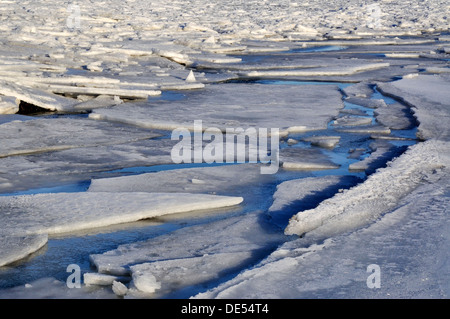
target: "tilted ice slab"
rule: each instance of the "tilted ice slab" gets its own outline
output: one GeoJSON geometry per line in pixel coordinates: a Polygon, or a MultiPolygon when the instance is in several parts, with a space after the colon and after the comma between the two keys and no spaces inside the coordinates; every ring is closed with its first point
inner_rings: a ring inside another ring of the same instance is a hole
{"type": "Polygon", "coordinates": [[[330,236],[345,231],[354,229],[374,220],[395,207],[402,197],[406,196],[425,180],[432,177],[434,171],[448,164],[449,157],[440,155],[442,149],[448,149],[448,143],[431,140],[426,142],[412,146],[406,153],[390,162],[386,168],[379,169],[376,174],[370,175],[368,179],[363,183],[322,202],[317,208],[300,212],[292,217],[285,230],[285,234],[307,235],[311,232],[316,236],[330,236]]]}
{"type": "Polygon", "coordinates": [[[180,101],[162,101],[158,103],[134,104],[105,109],[96,109],[88,116],[93,119],[121,122],[142,127],[172,130],[182,127],[192,129],[195,120],[202,120],[203,128],[214,127],[221,129],[254,127],[259,128],[277,128],[289,131],[301,131],[325,129],[330,119],[338,114],[339,109],[343,108],[341,96],[336,86],[330,85],[319,86],[311,85],[299,86],[289,85],[269,86],[258,84],[221,84],[219,85],[210,85],[180,101]]]}
{"type": "Polygon", "coordinates": [[[1,267],[22,259],[33,253],[41,248],[46,244],[48,240],[48,236],[45,234],[35,235],[13,236],[9,236],[0,234],[0,267],[1,267]]]}
{"type": "Polygon", "coordinates": [[[163,215],[187,212],[197,210],[213,209],[237,205],[243,201],[242,197],[236,197],[200,194],[178,193],[129,193],[81,192],[83,193],[62,193],[0,197],[0,206],[3,213],[0,217],[0,221],[5,227],[6,234],[54,234],[70,232],[131,222],[163,215]]]}
{"type": "Polygon", "coordinates": [[[155,137],[160,135],[151,132],[141,131],[135,128],[121,127],[108,123],[102,123],[86,119],[74,119],[64,118],[42,119],[43,118],[26,121],[17,121],[5,123],[0,125],[0,157],[48,151],[52,151],[91,146],[110,145],[140,140],[155,137]]]}
{"type": "Polygon", "coordinates": [[[418,137],[425,139],[436,138],[446,140],[450,137],[449,120],[449,108],[450,94],[448,88],[450,84],[450,77],[448,74],[436,75],[427,75],[421,74],[419,75],[406,77],[398,81],[387,83],[377,83],[378,88],[384,93],[400,99],[408,105],[412,107],[413,112],[419,123],[418,132],[418,137]]]}
{"type": "Polygon", "coordinates": [[[53,111],[67,111],[72,110],[75,105],[79,103],[77,100],[68,98],[47,92],[43,90],[28,87],[24,86],[20,86],[12,82],[0,81],[0,94],[7,96],[13,96],[19,100],[35,105],[39,107],[53,111]]]}
{"type": "Polygon", "coordinates": [[[19,110],[19,106],[15,97],[7,96],[1,96],[0,94],[0,114],[14,114],[18,112],[19,110]]]}

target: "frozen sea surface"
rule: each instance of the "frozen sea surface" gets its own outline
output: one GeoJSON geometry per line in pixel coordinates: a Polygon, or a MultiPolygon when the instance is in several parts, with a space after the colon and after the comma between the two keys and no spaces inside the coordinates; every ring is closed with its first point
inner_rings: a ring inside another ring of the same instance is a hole
{"type": "Polygon", "coordinates": [[[0,298],[449,298],[448,244],[449,168],[449,38],[445,1],[415,1],[367,3],[336,0],[323,5],[323,1],[295,2],[226,1],[209,3],[190,1],[153,2],[151,8],[139,1],[119,1],[107,9],[79,0],[75,6],[55,2],[3,1],[0,31],[0,222],[0,298]],[[279,166],[275,174],[261,174],[261,161],[238,163],[194,163],[195,152],[186,157],[188,163],[174,164],[171,154],[178,141],[171,138],[173,128],[190,130],[197,119],[217,133],[228,128],[279,128],[279,166]],[[70,288],[68,266],[80,267],[81,288],[70,288]],[[381,272],[381,287],[372,287],[370,268],[381,272]]]}

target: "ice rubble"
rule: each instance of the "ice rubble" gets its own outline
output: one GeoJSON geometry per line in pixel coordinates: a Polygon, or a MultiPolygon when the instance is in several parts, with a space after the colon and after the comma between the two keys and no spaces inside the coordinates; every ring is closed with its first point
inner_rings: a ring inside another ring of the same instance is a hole
{"type": "MultiPolygon", "coordinates": [[[[226,87],[214,88],[203,83],[239,78],[234,72],[247,76],[286,76],[355,82],[369,78],[384,81],[411,72],[417,72],[423,67],[416,62],[408,68],[404,66],[406,60],[427,55],[445,55],[446,47],[425,46],[428,52],[418,46],[434,40],[386,38],[381,36],[416,35],[448,29],[445,0],[431,1],[376,2],[382,12],[381,25],[375,26],[367,7],[355,1],[333,0],[324,10],[322,1],[310,1],[306,4],[284,1],[277,3],[229,0],[205,5],[203,1],[192,0],[188,3],[179,1],[156,1],[149,11],[147,5],[133,1],[123,1],[105,10],[83,1],[78,2],[82,14],[79,28],[68,27],[66,4],[57,0],[44,6],[26,1],[3,1],[0,30],[0,80],[0,113],[11,113],[17,109],[16,99],[51,110],[74,111],[97,109],[91,116],[96,119],[117,120],[129,124],[170,129],[181,124],[191,124],[195,114],[213,113],[224,106],[214,103],[213,97],[226,87]],[[346,54],[351,58],[310,59],[303,55],[298,59],[282,63],[242,63],[247,53],[278,52],[300,48],[285,40],[308,41],[308,46],[336,45],[353,46],[346,54]],[[171,101],[163,105],[169,112],[154,119],[143,104],[135,103],[131,115],[129,104],[117,105],[130,97],[144,99],[163,90],[189,90],[198,88],[211,95],[206,104],[196,108],[195,94],[189,95],[187,107],[179,112],[170,112],[184,104],[171,101]],[[358,59],[350,56],[367,49],[358,46],[376,45],[377,49],[366,54],[378,54],[382,59],[358,59]],[[195,72],[195,83],[185,67],[225,70],[224,74],[206,75],[195,72]],[[417,44],[416,48],[395,52],[396,45],[417,44]],[[54,13],[52,19],[47,19],[49,10],[54,13]],[[194,111],[192,119],[185,115],[194,111]],[[238,58],[228,53],[242,54],[238,58]]],[[[275,233],[267,242],[267,233],[261,229],[255,229],[256,238],[247,237],[248,229],[261,221],[255,214],[214,224],[211,230],[198,227],[153,241],[120,248],[103,256],[92,256],[102,266],[103,259],[111,258],[113,268],[131,273],[137,284],[144,292],[176,285],[177,278],[168,276],[159,266],[178,271],[179,275],[188,274],[192,265],[209,268],[211,262],[221,270],[220,257],[231,251],[245,258],[260,250],[272,249],[285,240],[275,233]],[[162,254],[166,243],[176,246],[169,261],[155,261],[155,254],[162,254]],[[156,271],[164,281],[140,280],[156,271]],[[149,259],[141,260],[136,256],[148,250],[149,259]],[[185,243],[195,242],[189,252],[185,253],[185,243]],[[130,261],[138,264],[125,269],[130,261]],[[178,267],[177,260],[184,264],[185,268],[178,267]],[[212,246],[205,247],[206,237],[212,246]],[[230,238],[229,234],[238,234],[237,238],[230,238]]],[[[153,148],[145,152],[148,141],[134,139],[145,138],[143,131],[132,132],[123,139],[110,133],[119,126],[78,122],[90,133],[86,140],[69,130],[63,130],[66,135],[51,137],[65,125],[62,120],[54,129],[41,123],[37,126],[41,134],[30,125],[23,126],[36,137],[34,141],[19,138],[19,145],[4,143],[6,155],[17,155],[30,151],[32,155],[1,158],[1,162],[12,169],[1,174],[0,181],[14,190],[20,177],[11,174],[14,168],[27,169],[22,185],[47,177],[56,162],[57,180],[65,170],[90,174],[94,169],[104,170],[110,163],[115,169],[122,159],[128,165],[139,163],[157,163],[166,160],[165,146],[162,154],[153,148]],[[89,139],[103,141],[101,146],[90,143],[89,139]],[[108,159],[112,147],[114,159],[108,159]],[[112,137],[114,146],[107,143],[112,137]],[[119,144],[131,141],[131,145],[119,144]]],[[[330,284],[328,279],[337,259],[343,255],[362,257],[371,250],[355,249],[354,242],[369,241],[363,232],[328,240],[324,246],[327,250],[336,249],[327,257],[322,255],[318,245],[307,248],[284,245],[254,270],[249,270],[214,291],[200,296],[248,296],[250,289],[260,298],[269,285],[274,297],[300,296],[298,283],[308,282],[307,291],[314,295],[318,289],[346,285],[351,281],[350,274],[356,269],[348,259],[331,274],[336,281],[330,284]],[[312,266],[298,277],[298,263],[312,266]],[[314,259],[320,256],[325,266],[318,269],[314,259]],[[237,286],[217,295],[218,291],[237,282],[237,286]],[[282,292],[273,289],[286,281],[282,292]],[[255,284],[255,278],[264,282],[255,284]],[[272,264],[272,258],[280,258],[272,264]]],[[[206,116],[208,126],[258,126],[290,128],[289,132],[322,129],[343,105],[337,89],[296,88],[298,96],[287,103],[295,107],[282,118],[277,111],[270,113],[270,104],[260,105],[266,114],[252,122],[247,115],[239,119],[234,109],[225,110],[218,121],[206,116]],[[320,116],[303,116],[309,111],[320,112],[320,116]],[[314,100],[333,100],[331,104],[310,102],[314,100]]],[[[439,112],[438,119],[447,118],[446,107],[447,96],[435,97],[445,91],[448,81],[445,77],[425,78],[421,75],[390,83],[379,83],[378,87],[401,98],[416,109],[422,139],[439,134],[439,139],[447,139],[445,121],[437,124],[430,111],[439,112]]],[[[428,168],[432,169],[436,146],[447,150],[449,145],[432,142],[413,148],[407,156],[380,172],[388,176],[393,187],[399,186],[398,173],[401,178],[410,171],[430,179],[428,168]],[[401,162],[411,166],[403,170],[401,162]]],[[[440,227],[436,221],[445,221],[441,208],[449,205],[434,186],[426,188],[414,180],[410,188],[420,185],[406,197],[413,213],[421,213],[415,203],[436,213],[437,219],[421,222],[426,226],[440,227]],[[426,193],[437,195],[435,203],[426,193]]],[[[341,128],[340,132],[379,133],[388,134],[399,125],[383,118],[384,105],[369,101],[368,83],[345,91],[351,102],[379,108],[378,117],[383,126],[341,128]]],[[[72,196],[96,200],[102,193],[93,192],[97,188],[121,188],[120,196],[129,199],[130,191],[147,182],[144,178],[133,185],[131,180],[95,181],[89,192],[72,196]]],[[[259,95],[267,99],[272,94],[278,99],[287,100],[287,89],[261,87],[253,95],[246,90],[236,91],[231,84],[227,93],[238,93],[238,106],[259,95]]],[[[217,191],[218,184],[211,183],[205,170],[205,175],[190,172],[180,184],[192,192],[217,191]]],[[[391,209],[389,193],[383,195],[381,182],[372,189],[371,184],[379,179],[373,177],[358,190],[382,196],[378,205],[391,209]]],[[[392,234],[392,250],[396,250],[395,240],[400,238],[412,252],[416,246],[407,242],[418,229],[413,223],[402,224],[406,234],[392,234]]],[[[25,295],[49,297],[48,289],[59,285],[45,280],[28,286],[25,295]]],[[[128,295],[128,289],[115,277],[107,279],[118,296],[128,295]]],[[[163,183],[159,181],[146,190],[153,191],[159,187],[177,190],[173,179],[163,183]]],[[[336,231],[328,222],[319,231],[307,233],[308,238],[336,231]]],[[[41,195],[33,198],[52,202],[70,195],[41,195]]],[[[378,248],[392,229],[388,227],[377,233],[378,248]]],[[[216,276],[213,270],[206,277],[194,276],[191,286],[216,276]]],[[[425,71],[442,70],[443,63],[425,64],[425,71]]],[[[20,135],[21,126],[8,120],[7,127],[20,135]]],[[[374,232],[390,219],[383,218],[383,223],[374,223],[367,232],[374,232]]],[[[253,176],[247,181],[239,181],[240,186],[259,181],[253,176]]],[[[5,136],[11,143],[17,136],[4,131],[5,136]]],[[[444,253],[429,257],[442,262],[444,253]]],[[[441,242],[434,251],[445,250],[446,244],[441,242]]],[[[366,203],[363,195],[357,203],[364,207],[366,203]]],[[[424,243],[433,242],[417,232],[424,243]]],[[[325,145],[334,145],[336,139],[328,139],[325,145]]],[[[426,243],[419,250],[427,254],[426,243]]],[[[233,193],[232,186],[222,190],[233,193]]],[[[86,296],[81,294],[71,292],[67,295],[86,296]]],[[[347,198],[344,192],[336,198],[347,198]]],[[[19,291],[12,289],[10,297],[19,291]]],[[[388,251],[386,257],[396,255],[388,251]]],[[[418,279],[408,272],[410,279],[418,279]]],[[[306,142],[320,143],[317,139],[306,142]]],[[[257,259],[250,257],[249,264],[257,259]]],[[[98,283],[102,278],[92,279],[98,283]]]]}

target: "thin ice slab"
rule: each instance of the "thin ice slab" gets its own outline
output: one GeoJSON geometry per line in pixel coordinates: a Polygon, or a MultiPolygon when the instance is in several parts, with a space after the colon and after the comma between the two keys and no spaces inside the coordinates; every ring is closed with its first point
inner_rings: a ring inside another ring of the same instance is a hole
{"type": "Polygon", "coordinates": [[[0,83],[0,94],[7,96],[12,96],[19,100],[39,107],[45,109],[52,111],[68,111],[72,110],[75,105],[79,103],[77,100],[68,98],[58,95],[47,92],[43,90],[29,87],[25,86],[20,86],[15,83],[11,82],[7,82],[2,80],[0,83]]]}
{"type": "Polygon", "coordinates": [[[14,236],[0,235],[0,267],[10,264],[14,262],[22,259],[30,255],[46,245],[48,238],[47,234],[34,235],[14,236]]]}
{"type": "Polygon", "coordinates": [[[11,235],[18,234],[55,234],[73,232],[131,222],[164,215],[200,210],[209,210],[238,205],[244,200],[240,197],[182,193],[123,193],[83,192],[81,193],[63,193],[28,195],[0,197],[0,206],[3,213],[0,217],[1,223],[11,235]]]}
{"type": "Polygon", "coordinates": [[[271,176],[265,174],[261,174],[259,165],[255,164],[244,164],[228,165],[206,167],[176,169],[158,172],[135,175],[110,178],[96,179],[92,179],[88,192],[155,192],[159,191],[172,192],[207,193],[215,194],[232,195],[242,194],[244,197],[245,190],[253,185],[266,183],[271,181],[271,176]]]}

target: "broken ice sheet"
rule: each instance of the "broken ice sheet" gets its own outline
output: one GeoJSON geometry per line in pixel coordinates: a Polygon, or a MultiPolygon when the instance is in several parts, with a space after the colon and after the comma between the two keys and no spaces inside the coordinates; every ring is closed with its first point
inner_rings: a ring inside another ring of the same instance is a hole
{"type": "Polygon", "coordinates": [[[166,139],[145,139],[131,142],[106,145],[95,145],[55,151],[51,151],[15,156],[4,157],[0,158],[0,193],[22,191],[32,189],[38,189],[44,187],[62,186],[83,183],[94,177],[110,177],[125,174],[115,170],[133,167],[148,167],[153,165],[172,164],[171,150],[176,142],[166,139]]]}
{"type": "Polygon", "coordinates": [[[152,294],[154,295],[151,297],[162,296],[171,292],[197,285],[204,285],[209,282],[221,278],[227,274],[240,269],[239,267],[250,263],[253,256],[252,250],[243,252],[206,254],[199,256],[156,261],[134,265],[130,267],[133,283],[128,293],[129,295],[152,294]]]}
{"type": "Polygon", "coordinates": [[[375,70],[377,69],[389,67],[389,63],[382,62],[382,63],[367,63],[362,62],[358,63],[352,62],[352,63],[336,61],[338,62],[330,66],[297,70],[280,70],[258,71],[252,71],[244,73],[240,73],[241,76],[250,77],[290,77],[313,76],[346,76],[356,74],[365,71],[375,70]]]}
{"type": "MultiPolygon", "coordinates": [[[[248,214],[222,219],[209,223],[207,227],[203,225],[198,225],[185,228],[145,241],[122,245],[116,249],[100,254],[89,255],[92,262],[100,273],[106,273],[116,275],[130,275],[130,266],[158,261],[171,261],[171,267],[177,267],[176,260],[222,253],[232,254],[237,253],[240,257],[244,255],[253,257],[241,259],[241,264],[253,261],[285,239],[283,235],[269,227],[266,220],[257,213],[248,213],[248,214]]],[[[157,276],[156,281],[162,282],[157,276]]],[[[170,266],[167,271],[170,275],[170,266]]],[[[169,275],[166,280],[171,280],[169,275]]],[[[222,263],[218,260],[214,261],[222,263]]]]}
{"type": "MultiPolygon", "coordinates": [[[[425,183],[403,198],[397,206],[375,222],[354,232],[346,232],[316,243],[311,244],[303,238],[285,242],[261,262],[218,286],[192,297],[196,299],[219,298],[291,298],[295,296],[299,298],[363,298],[386,297],[386,292],[382,289],[388,289],[390,298],[402,298],[414,296],[428,298],[445,298],[446,276],[442,276],[442,267],[448,259],[448,215],[446,209],[450,203],[444,191],[449,185],[448,173],[442,173],[438,183],[425,183]],[[369,274],[366,267],[372,264],[377,264],[382,259],[381,271],[381,289],[368,289],[366,283],[369,274]],[[382,278],[389,278],[386,282],[382,278]]],[[[358,205],[362,211],[367,207],[358,205]]]]}
{"type": "Polygon", "coordinates": [[[263,128],[275,128],[291,130],[310,130],[325,129],[330,119],[338,115],[338,111],[344,107],[337,86],[331,85],[318,86],[314,85],[295,86],[285,85],[270,86],[258,84],[218,84],[208,86],[200,91],[192,92],[183,101],[160,101],[156,103],[134,103],[106,109],[96,109],[88,116],[92,119],[123,122],[143,127],[171,130],[181,127],[191,128],[196,120],[203,120],[203,128],[216,127],[220,129],[231,128],[246,128],[250,127],[263,128]]]}
{"type": "Polygon", "coordinates": [[[27,234],[56,234],[74,232],[95,228],[127,223],[168,214],[172,214],[198,210],[211,210],[240,204],[243,199],[239,197],[182,193],[141,193],[137,192],[119,193],[89,192],[79,193],[62,193],[10,196],[0,197],[0,206],[3,213],[0,217],[0,221],[5,228],[2,233],[13,236],[27,234]]]}
{"type": "Polygon", "coordinates": [[[351,133],[360,134],[385,134],[387,135],[391,133],[390,129],[384,126],[380,125],[372,125],[368,126],[351,126],[335,128],[337,132],[351,133]]]}
{"type": "Polygon", "coordinates": [[[111,123],[104,123],[82,118],[78,119],[61,118],[49,119],[41,118],[22,122],[17,121],[5,123],[0,125],[0,138],[1,144],[0,157],[40,152],[92,146],[109,145],[135,141],[138,140],[152,138],[160,135],[151,132],[123,126],[119,126],[111,123]]]}
{"type": "Polygon", "coordinates": [[[0,80],[0,94],[7,96],[12,96],[24,102],[52,111],[63,111],[72,110],[75,104],[79,103],[74,99],[67,98],[62,96],[46,92],[46,91],[25,86],[20,86],[15,83],[6,81],[0,80]]]}
{"type": "Polygon", "coordinates": [[[362,81],[360,82],[350,86],[348,86],[342,89],[343,93],[348,97],[364,98],[368,98],[373,94],[373,90],[371,86],[371,84],[366,81],[362,81]]]}
{"type": "Polygon", "coordinates": [[[374,111],[374,113],[377,122],[393,130],[402,130],[409,129],[413,127],[415,123],[415,119],[413,117],[409,108],[399,103],[390,104],[384,108],[379,108],[374,111]]]}
{"type": "Polygon", "coordinates": [[[358,105],[371,108],[380,108],[385,107],[387,106],[385,101],[381,99],[373,99],[365,98],[353,97],[349,97],[344,100],[349,103],[358,105]]]}
{"type": "Polygon", "coordinates": [[[261,174],[259,165],[255,164],[228,164],[220,166],[176,169],[165,171],[128,176],[110,178],[92,179],[88,192],[156,192],[160,191],[169,192],[175,192],[204,193],[237,196],[243,196],[246,200],[251,194],[250,188],[255,185],[261,185],[273,182],[275,177],[270,174],[261,174]]]}

